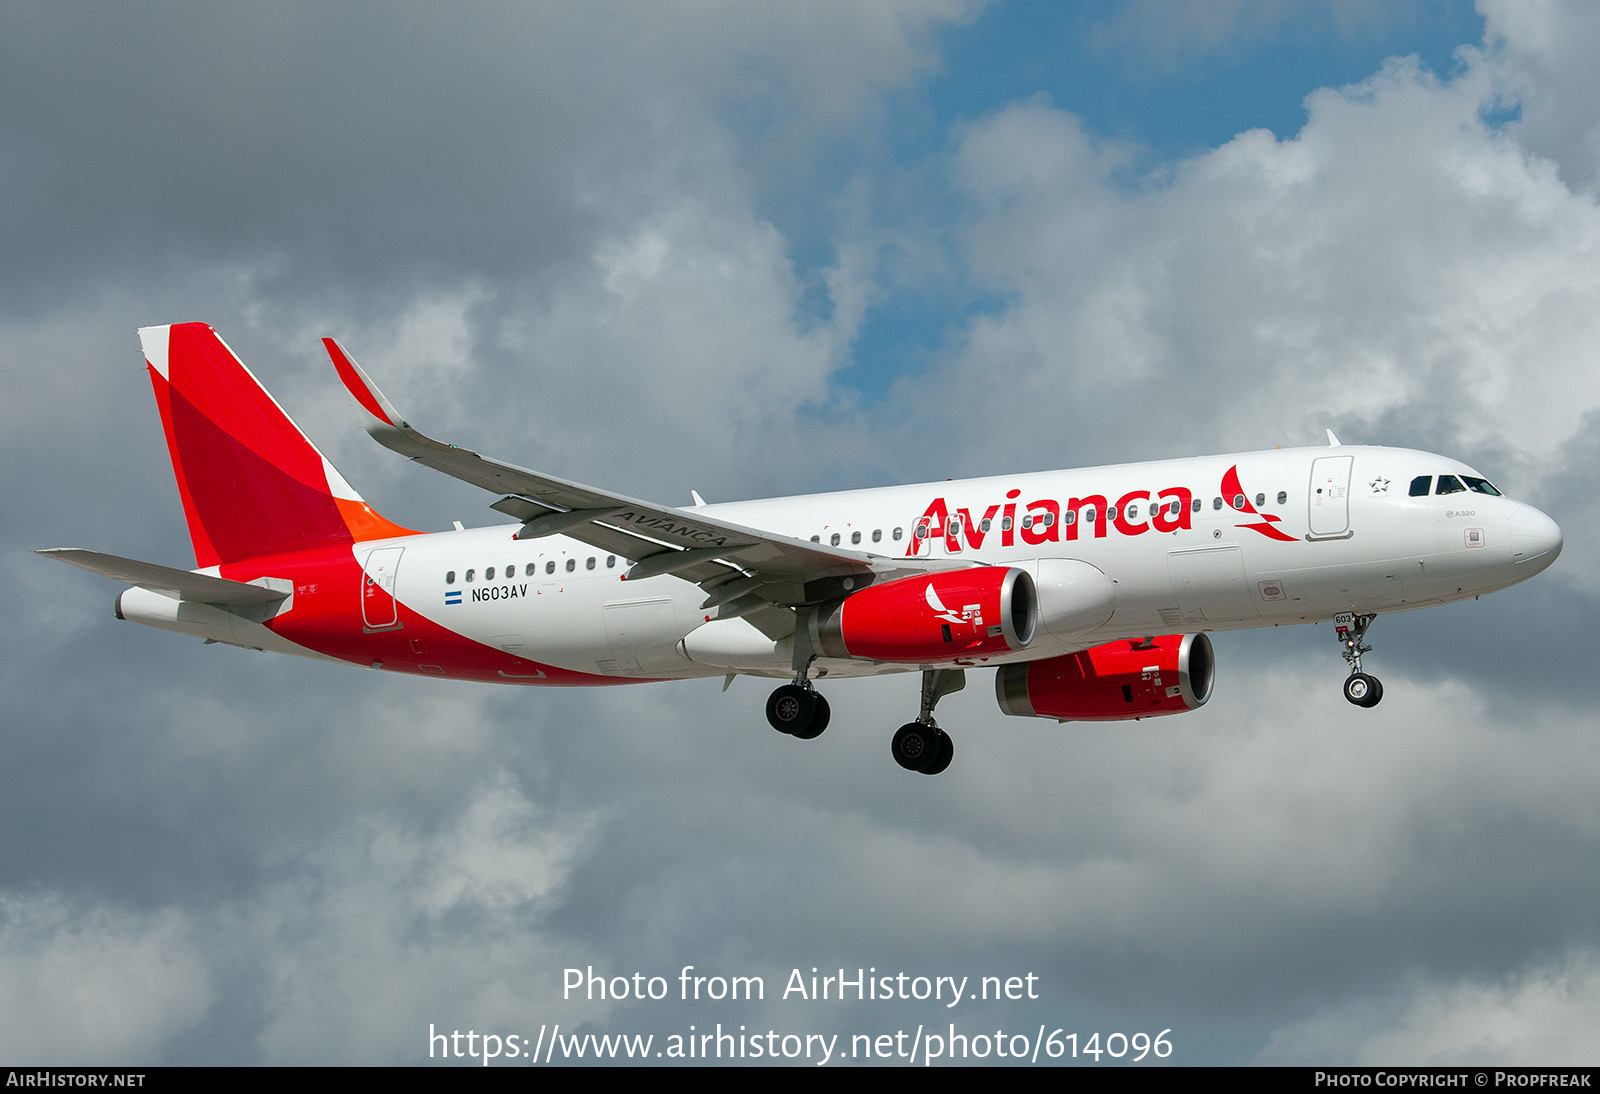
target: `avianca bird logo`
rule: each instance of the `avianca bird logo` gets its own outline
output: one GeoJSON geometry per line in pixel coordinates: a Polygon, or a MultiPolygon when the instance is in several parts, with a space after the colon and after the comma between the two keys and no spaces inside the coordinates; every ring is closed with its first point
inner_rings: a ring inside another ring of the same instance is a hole
{"type": "Polygon", "coordinates": [[[982,627],[981,608],[977,605],[968,606],[963,612],[957,613],[943,605],[931,581],[925,589],[925,598],[929,606],[935,613],[937,618],[950,624],[961,624],[970,623],[975,627],[982,627]]]}
{"type": "Polygon", "coordinates": [[[1273,526],[1282,520],[1279,516],[1258,511],[1243,490],[1239,478],[1237,465],[1233,465],[1223,476],[1221,486],[1223,497],[1238,511],[1258,518],[1257,523],[1239,523],[1235,527],[1257,531],[1270,539],[1295,543],[1295,538],[1273,526]]]}

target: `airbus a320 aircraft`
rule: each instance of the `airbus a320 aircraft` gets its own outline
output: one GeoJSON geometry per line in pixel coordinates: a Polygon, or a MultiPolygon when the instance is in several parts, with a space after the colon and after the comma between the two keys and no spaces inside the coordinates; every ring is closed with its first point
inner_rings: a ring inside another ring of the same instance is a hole
{"type": "Polygon", "coordinates": [[[1334,619],[1348,669],[1345,698],[1365,708],[1382,699],[1382,685],[1361,666],[1374,616],[1475,597],[1523,581],[1551,565],[1563,547],[1559,526],[1458,461],[1418,451],[1339,445],[1218,456],[722,504],[660,506],[488,459],[415,431],[335,340],[323,342],[374,438],[397,453],[498,495],[491,506],[517,523],[428,535],[394,525],[364,502],[208,325],[194,323],[141,329],[141,338],[196,556],[192,572],[74,548],[40,552],[131,585],[116,600],[117,617],[218,642],[434,677],[526,685],[581,686],[743,674],[783,679],[766,704],[772,727],[807,740],[828,727],[830,706],[814,685],[821,679],[920,670],[920,713],[892,735],[891,754],[903,768],[934,775],[950,765],[954,746],[932,717],[938,699],[964,686],[966,670],[993,666],[999,708],[1009,715],[1111,721],[1194,710],[1211,696],[1214,662],[1208,631],[1334,619]]]}

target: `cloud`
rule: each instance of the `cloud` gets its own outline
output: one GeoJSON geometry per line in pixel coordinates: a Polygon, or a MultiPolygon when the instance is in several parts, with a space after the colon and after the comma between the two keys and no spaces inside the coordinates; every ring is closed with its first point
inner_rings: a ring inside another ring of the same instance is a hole
{"type": "Polygon", "coordinates": [[[198,946],[190,913],[176,907],[143,913],[105,904],[83,906],[55,893],[0,894],[0,1050],[8,1060],[45,1064],[135,1064],[160,1062],[167,1042],[198,1024],[212,1000],[215,989],[198,946]]]}
{"type": "Polygon", "coordinates": [[[1555,161],[1569,187],[1593,197],[1600,186],[1600,77],[1590,59],[1600,47],[1600,29],[1585,4],[1555,0],[1534,4],[1480,0],[1487,25],[1486,39],[1495,46],[1495,59],[1508,83],[1520,116],[1507,127],[1531,153],[1555,161]]]}
{"type": "Polygon", "coordinates": [[[1380,1066],[1402,1061],[1418,1066],[1445,1066],[1468,1061],[1476,1065],[1545,1067],[1588,1066],[1593,1058],[1593,1016],[1600,1003],[1600,959],[1592,948],[1581,948],[1561,957],[1495,980],[1432,981],[1413,985],[1381,1000],[1365,1000],[1328,1009],[1276,1031],[1256,1062],[1277,1065],[1345,1063],[1356,1066],[1380,1066]]]}
{"type": "Polygon", "coordinates": [[[935,382],[906,386],[921,415],[942,417],[954,442],[990,464],[1149,456],[1151,436],[1172,453],[1312,442],[1330,425],[1347,441],[1399,444],[1477,456],[1518,493],[1534,489],[1600,396],[1589,358],[1600,331],[1595,309],[1600,210],[1482,114],[1504,91],[1496,66],[1479,56],[1455,79],[1443,81],[1407,61],[1394,61],[1362,85],[1312,94],[1306,127],[1289,140],[1249,131],[1132,189],[1116,181],[1117,151],[1096,142],[1071,115],[1042,102],[1013,104],[967,129],[952,161],[955,182],[974,206],[966,238],[975,275],[1003,303],[973,320],[935,382]]]}

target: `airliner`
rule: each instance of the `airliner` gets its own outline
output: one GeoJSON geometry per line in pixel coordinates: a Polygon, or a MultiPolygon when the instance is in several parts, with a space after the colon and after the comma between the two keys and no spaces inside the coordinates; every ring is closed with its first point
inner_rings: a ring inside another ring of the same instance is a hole
{"type": "Polygon", "coordinates": [[[1216,659],[1207,632],[1331,620],[1348,668],[1343,695],[1359,708],[1378,704],[1383,685],[1362,668],[1375,616],[1477,597],[1527,579],[1554,563],[1564,544],[1558,524],[1459,461],[1421,451],[1340,444],[1330,430],[1325,446],[970,479],[741,502],[668,507],[506,464],[421,434],[404,418],[335,339],[323,344],[374,440],[414,461],[492,493],[492,508],[514,523],[425,534],[385,520],[341,476],[209,325],[190,323],[144,328],[139,333],[197,561],[191,571],[70,547],[39,553],[124,582],[115,617],[231,645],[438,678],[538,686],[591,686],[712,676],[780,679],[765,706],[770,726],[794,738],[815,739],[831,721],[820,680],[898,672],[921,672],[919,714],[891,735],[891,755],[902,768],[933,775],[949,767],[955,746],[933,717],[939,699],[963,687],[969,670],[994,668],[997,705],[1007,715],[1094,721],[1135,719],[1196,709],[1211,697],[1216,659]]]}

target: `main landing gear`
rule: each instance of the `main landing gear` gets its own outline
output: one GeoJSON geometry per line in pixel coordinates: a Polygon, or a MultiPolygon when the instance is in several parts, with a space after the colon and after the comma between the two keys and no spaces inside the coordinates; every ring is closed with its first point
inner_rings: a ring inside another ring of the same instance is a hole
{"type": "MultiPolygon", "coordinates": [[[[920,713],[917,720],[903,725],[891,738],[891,754],[902,768],[930,775],[942,773],[953,760],[954,747],[950,736],[939,728],[932,715],[938,700],[945,695],[961,690],[965,685],[964,670],[928,670],[923,672],[920,713]]],[[[805,740],[817,738],[827,727],[832,716],[826,698],[816,691],[809,679],[801,672],[794,683],[779,686],[770,694],[766,707],[768,721],[777,731],[805,740]]]]}
{"type": "Polygon", "coordinates": [[[769,724],[778,731],[805,740],[815,739],[824,732],[832,718],[828,701],[816,691],[809,678],[810,665],[815,658],[809,639],[809,608],[799,608],[796,613],[797,618],[792,665],[795,675],[792,683],[778,687],[770,695],[766,708],[769,724]]]}
{"type": "Polygon", "coordinates": [[[945,695],[961,690],[965,685],[964,669],[926,670],[922,673],[921,704],[917,720],[903,725],[891,738],[891,755],[902,768],[935,776],[947,769],[953,758],[954,748],[950,736],[938,727],[932,715],[938,700],[945,695]]]}
{"type": "Polygon", "coordinates": [[[1366,708],[1375,707],[1383,698],[1383,686],[1377,678],[1362,671],[1362,656],[1373,648],[1364,644],[1365,633],[1377,616],[1373,614],[1346,614],[1338,615],[1335,620],[1336,634],[1343,647],[1342,655],[1350,666],[1350,673],[1343,685],[1344,696],[1352,704],[1366,708]]]}
{"type": "Polygon", "coordinates": [[[771,693],[766,708],[767,717],[772,727],[780,732],[805,740],[817,738],[827,727],[832,716],[827,699],[816,691],[809,680],[802,675],[796,683],[780,686],[771,693]]]}

